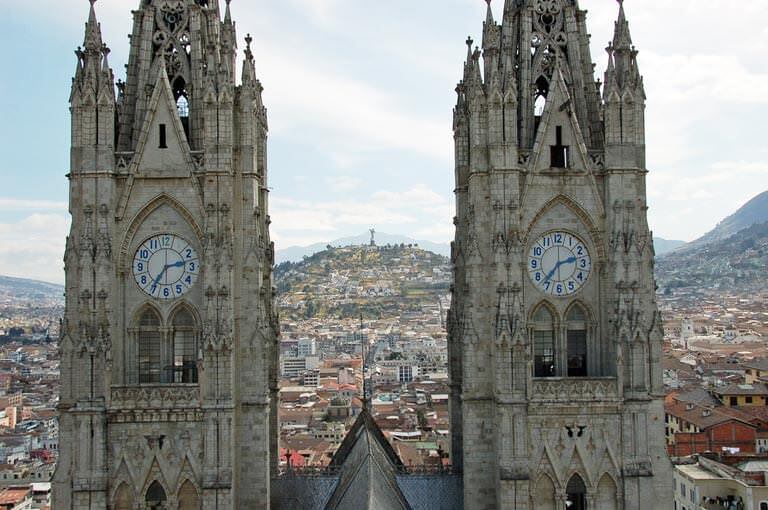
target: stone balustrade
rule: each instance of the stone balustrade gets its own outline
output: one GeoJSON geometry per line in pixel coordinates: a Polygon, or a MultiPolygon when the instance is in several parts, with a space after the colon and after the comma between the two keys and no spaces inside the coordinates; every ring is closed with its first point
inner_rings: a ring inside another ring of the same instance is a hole
{"type": "Polygon", "coordinates": [[[111,399],[110,406],[112,410],[181,410],[196,409],[200,407],[199,386],[186,384],[168,384],[164,385],[112,386],[111,391],[111,399]]]}
{"type": "Polygon", "coordinates": [[[615,402],[619,400],[618,381],[614,378],[548,378],[533,380],[531,399],[536,402],[569,403],[586,403],[615,402]]]}

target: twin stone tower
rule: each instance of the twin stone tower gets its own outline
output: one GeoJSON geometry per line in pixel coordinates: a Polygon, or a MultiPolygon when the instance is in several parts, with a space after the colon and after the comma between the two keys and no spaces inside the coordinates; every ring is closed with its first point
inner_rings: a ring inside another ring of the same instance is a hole
{"type": "Polygon", "coordinates": [[[248,37],[240,83],[236,82],[237,38],[229,7],[216,0],[142,0],[135,11],[126,81],[115,82],[93,3],[71,88],[72,138],[70,182],[71,231],[65,251],[66,309],[61,338],[60,460],[54,479],[54,508],[60,510],[334,508],[418,509],[639,510],[667,508],[671,497],[671,468],[664,449],[661,364],[662,327],[655,299],[653,241],[646,221],[645,92],[623,7],[617,20],[604,83],[595,81],[584,12],[575,0],[506,0],[501,25],[488,12],[479,48],[470,41],[454,114],[456,200],[453,301],[449,321],[453,473],[409,476],[365,410],[334,460],[339,472],[313,477],[277,473],[277,408],[278,324],[272,280],[274,249],[269,236],[267,172],[267,118],[248,37]],[[418,494],[455,491],[450,503],[418,494]]]}

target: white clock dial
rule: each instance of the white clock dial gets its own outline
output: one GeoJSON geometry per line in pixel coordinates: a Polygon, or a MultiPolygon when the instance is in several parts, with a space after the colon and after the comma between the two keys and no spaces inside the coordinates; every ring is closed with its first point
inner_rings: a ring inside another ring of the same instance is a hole
{"type": "Polygon", "coordinates": [[[158,299],[168,300],[180,297],[189,291],[197,280],[200,270],[198,255],[189,242],[178,236],[171,234],[159,234],[145,241],[137,250],[133,262],[133,272],[134,278],[139,287],[147,294],[158,299]]]}
{"type": "Polygon", "coordinates": [[[531,280],[538,289],[547,294],[555,296],[568,296],[577,292],[587,281],[592,268],[591,258],[586,244],[576,235],[563,231],[554,231],[543,235],[536,240],[531,247],[528,254],[527,267],[531,280]]]}

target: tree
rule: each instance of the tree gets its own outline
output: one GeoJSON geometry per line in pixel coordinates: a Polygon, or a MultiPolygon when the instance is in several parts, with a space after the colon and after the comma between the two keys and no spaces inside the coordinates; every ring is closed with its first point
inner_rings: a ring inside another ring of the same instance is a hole
{"type": "Polygon", "coordinates": [[[313,318],[316,312],[316,306],[314,302],[314,301],[309,300],[311,301],[307,301],[305,312],[305,318],[310,319],[308,318],[313,318]]]}

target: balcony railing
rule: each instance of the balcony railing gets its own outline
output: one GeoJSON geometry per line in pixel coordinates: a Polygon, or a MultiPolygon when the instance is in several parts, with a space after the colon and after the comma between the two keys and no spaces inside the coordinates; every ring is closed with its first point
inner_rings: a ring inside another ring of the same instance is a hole
{"type": "Polygon", "coordinates": [[[538,402],[550,402],[559,403],[582,402],[586,403],[597,402],[611,402],[619,400],[618,381],[614,378],[556,378],[534,379],[532,389],[532,400],[538,402]]]}
{"type": "Polygon", "coordinates": [[[111,398],[110,407],[114,410],[140,410],[144,409],[161,410],[184,410],[200,408],[199,386],[188,384],[163,384],[159,385],[115,386],[111,387],[111,398]]]}

